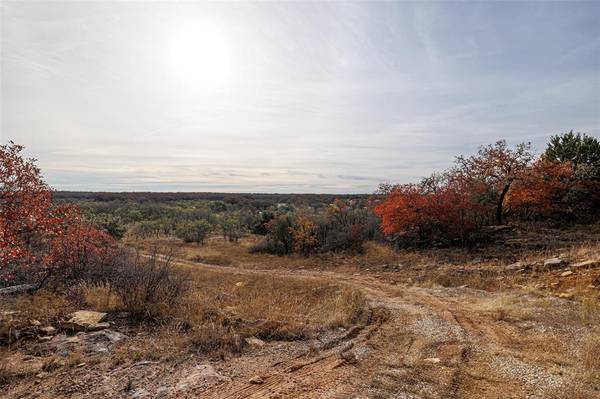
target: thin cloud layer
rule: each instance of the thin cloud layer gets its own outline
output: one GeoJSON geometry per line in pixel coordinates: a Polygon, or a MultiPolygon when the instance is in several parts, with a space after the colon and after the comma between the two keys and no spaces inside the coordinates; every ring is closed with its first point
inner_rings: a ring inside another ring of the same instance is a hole
{"type": "Polygon", "coordinates": [[[447,166],[456,154],[473,152],[479,146],[504,137],[512,142],[531,141],[541,150],[549,135],[572,129],[600,136],[600,3],[245,3],[177,3],[3,2],[2,7],[1,87],[1,139],[20,142],[38,159],[48,182],[57,189],[88,190],[307,192],[372,192],[380,181],[408,182],[447,166]]]}

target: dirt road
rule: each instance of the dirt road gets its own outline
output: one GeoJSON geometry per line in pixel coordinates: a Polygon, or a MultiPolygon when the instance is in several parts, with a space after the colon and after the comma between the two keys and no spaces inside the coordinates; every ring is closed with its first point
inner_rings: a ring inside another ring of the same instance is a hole
{"type": "MultiPolygon", "coordinates": [[[[511,295],[521,298],[519,293],[497,294],[466,288],[428,288],[391,285],[368,275],[351,275],[334,273],[245,270],[233,269],[234,273],[267,273],[281,276],[330,277],[359,289],[367,296],[372,313],[370,323],[361,328],[352,330],[340,339],[322,343],[317,348],[285,361],[260,367],[247,366],[239,377],[201,393],[201,397],[214,398],[492,398],[532,398],[569,397],[600,397],[596,387],[581,382],[582,368],[574,354],[570,358],[560,359],[564,350],[569,353],[568,342],[576,343],[578,332],[530,320],[512,320],[487,310],[484,305],[504,300],[511,295]],[[247,379],[252,376],[261,376],[262,384],[250,384],[247,379]]],[[[519,300],[524,308],[531,307],[534,312],[538,304],[525,298],[519,300]]],[[[220,267],[194,264],[194,266],[223,271],[220,267]]],[[[569,304],[557,298],[557,306],[569,304]]],[[[236,363],[244,366],[242,359],[236,363]]]]}
{"type": "MultiPolygon", "coordinates": [[[[178,260],[181,266],[241,275],[260,274],[333,281],[351,286],[363,292],[370,304],[365,322],[351,329],[329,332],[305,341],[271,342],[237,356],[210,362],[192,355],[174,364],[142,360],[130,365],[114,367],[104,363],[87,365],[87,361],[30,378],[12,386],[8,392],[0,392],[0,397],[17,398],[42,398],[65,397],[88,398],[274,398],[440,398],[600,398],[600,387],[586,376],[587,371],[582,360],[585,337],[600,333],[598,324],[582,320],[573,301],[552,297],[537,296],[522,290],[492,293],[464,287],[448,288],[430,288],[395,284],[377,275],[300,270],[253,270],[216,266],[178,260]]],[[[21,357],[24,365],[37,361],[35,356],[21,357]]],[[[37,365],[45,371],[49,365],[37,365]]]]}

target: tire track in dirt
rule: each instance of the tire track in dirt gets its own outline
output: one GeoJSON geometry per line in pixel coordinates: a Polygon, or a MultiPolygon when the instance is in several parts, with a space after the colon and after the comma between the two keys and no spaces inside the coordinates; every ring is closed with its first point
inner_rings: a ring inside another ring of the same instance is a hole
{"type": "Polygon", "coordinates": [[[223,273],[268,275],[284,278],[332,279],[364,292],[371,309],[386,309],[387,318],[365,328],[355,337],[335,343],[331,347],[316,353],[307,353],[299,359],[292,359],[262,370],[253,370],[253,374],[264,376],[264,384],[253,385],[244,380],[230,381],[203,393],[199,397],[214,398],[344,398],[348,397],[413,398],[514,398],[526,396],[530,390],[517,378],[507,378],[490,365],[490,359],[506,350],[506,338],[496,320],[466,311],[460,302],[470,295],[470,290],[462,291],[457,299],[447,295],[447,291],[413,286],[407,287],[388,284],[370,276],[345,274],[333,272],[242,269],[226,268],[187,261],[177,262],[185,265],[223,273]],[[355,364],[351,364],[340,355],[344,350],[367,353],[355,364]]]}

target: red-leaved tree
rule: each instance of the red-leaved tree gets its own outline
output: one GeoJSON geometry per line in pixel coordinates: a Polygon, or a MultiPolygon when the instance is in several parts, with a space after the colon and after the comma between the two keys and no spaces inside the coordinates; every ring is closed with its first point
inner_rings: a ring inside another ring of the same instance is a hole
{"type": "Polygon", "coordinates": [[[0,280],[4,280],[4,284],[9,283],[18,278],[28,280],[41,286],[51,277],[73,278],[86,267],[93,263],[109,258],[114,248],[113,242],[109,235],[85,223],[78,209],[71,205],[53,206],[51,189],[44,182],[34,159],[24,158],[21,153],[24,147],[11,142],[0,146],[0,280]]]}

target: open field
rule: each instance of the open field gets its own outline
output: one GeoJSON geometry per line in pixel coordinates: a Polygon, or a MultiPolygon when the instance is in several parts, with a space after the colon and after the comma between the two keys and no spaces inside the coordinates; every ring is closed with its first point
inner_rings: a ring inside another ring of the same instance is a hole
{"type": "MultiPolygon", "coordinates": [[[[254,239],[250,236],[237,245],[215,237],[202,247],[170,239],[159,239],[166,253],[178,247],[177,267],[190,273],[193,288],[179,307],[159,311],[169,322],[151,324],[117,318],[123,307],[121,299],[102,286],[79,286],[71,290],[80,302],[48,292],[2,302],[3,312],[38,310],[25,316],[56,327],[65,314],[79,307],[109,312],[110,330],[124,336],[100,353],[77,341],[66,350],[63,343],[25,338],[4,349],[1,381],[7,397],[131,397],[282,398],[294,397],[371,398],[555,398],[594,398],[600,393],[600,304],[598,290],[600,248],[593,230],[578,230],[544,242],[544,249],[501,250],[501,245],[486,248],[491,257],[482,260],[480,252],[454,249],[393,251],[383,244],[369,243],[364,254],[285,257],[246,253],[254,239]],[[565,264],[553,270],[543,268],[543,260],[554,255],[564,259],[565,264]],[[596,260],[581,267],[572,267],[584,260],[596,260]],[[588,242],[572,239],[586,234],[588,242]],[[517,260],[523,268],[512,267],[517,260]]],[[[148,250],[156,241],[137,242],[139,248],[148,250]]]]}

